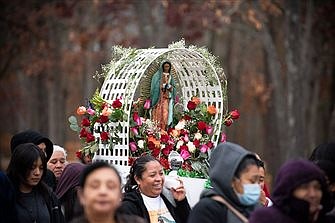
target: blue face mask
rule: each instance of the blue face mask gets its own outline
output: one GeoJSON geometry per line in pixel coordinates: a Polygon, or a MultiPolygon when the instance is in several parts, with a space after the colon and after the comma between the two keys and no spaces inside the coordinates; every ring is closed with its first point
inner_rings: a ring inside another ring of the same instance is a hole
{"type": "Polygon", "coordinates": [[[258,184],[243,184],[244,193],[242,194],[237,193],[239,200],[243,205],[250,206],[255,204],[259,201],[261,190],[260,185],[258,184]]]}

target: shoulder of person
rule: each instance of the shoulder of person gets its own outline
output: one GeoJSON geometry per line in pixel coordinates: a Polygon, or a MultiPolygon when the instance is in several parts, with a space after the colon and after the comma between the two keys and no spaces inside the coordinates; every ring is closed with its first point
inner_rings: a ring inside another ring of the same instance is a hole
{"type": "Polygon", "coordinates": [[[214,200],[209,197],[203,197],[205,198],[201,198],[199,202],[192,208],[189,218],[189,222],[211,222],[221,222],[222,219],[226,219],[227,215],[227,207],[223,204],[214,200]],[[209,219],[213,221],[208,221],[209,219]]]}
{"type": "Polygon", "coordinates": [[[138,191],[134,190],[129,192],[124,193],[123,200],[121,201],[126,201],[138,203],[140,199],[141,200],[142,200],[142,196],[141,195],[138,191]]]}
{"type": "Polygon", "coordinates": [[[273,207],[262,207],[255,209],[251,214],[251,215],[249,219],[249,223],[260,223],[267,222],[276,223],[281,221],[281,216],[283,215],[280,211],[273,207]]]}

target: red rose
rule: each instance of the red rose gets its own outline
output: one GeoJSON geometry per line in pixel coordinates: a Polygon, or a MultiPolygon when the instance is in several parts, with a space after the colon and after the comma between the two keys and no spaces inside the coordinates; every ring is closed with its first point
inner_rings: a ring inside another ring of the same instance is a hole
{"type": "Polygon", "coordinates": [[[113,101],[112,106],[114,108],[121,108],[122,106],[122,102],[118,99],[117,99],[113,101]]]}
{"type": "Polygon", "coordinates": [[[85,128],[82,128],[79,135],[80,138],[83,138],[87,136],[87,132],[85,128]]]}
{"type": "Polygon", "coordinates": [[[200,121],[199,121],[197,125],[199,130],[202,131],[206,130],[206,126],[207,126],[206,122],[200,121]]]}
{"type": "Polygon", "coordinates": [[[195,102],[191,101],[189,101],[187,105],[187,108],[190,110],[194,110],[196,108],[197,104],[195,102]]]}
{"type": "Polygon", "coordinates": [[[86,142],[89,143],[95,140],[95,138],[93,134],[87,132],[86,142]]]}
{"type": "Polygon", "coordinates": [[[155,144],[151,141],[149,141],[147,145],[149,150],[154,150],[155,148],[155,144]]]}
{"type": "Polygon", "coordinates": [[[131,166],[132,166],[136,159],[137,158],[131,157],[129,157],[128,160],[128,165],[131,166]]]}
{"type": "Polygon", "coordinates": [[[233,122],[232,119],[227,119],[229,120],[226,120],[224,124],[227,126],[230,126],[232,123],[233,122]]]}
{"type": "Polygon", "coordinates": [[[155,157],[159,157],[158,156],[160,153],[160,149],[155,147],[152,151],[151,155],[155,157]]]}
{"type": "Polygon", "coordinates": [[[230,112],[230,114],[232,119],[237,119],[241,116],[240,115],[237,109],[236,109],[230,112]]]}
{"type": "Polygon", "coordinates": [[[99,118],[99,122],[101,123],[105,123],[109,121],[109,120],[108,116],[101,115],[99,118]]]}
{"type": "Polygon", "coordinates": [[[184,135],[188,134],[188,131],[184,129],[181,129],[180,131],[180,135],[184,135]]]}
{"type": "Polygon", "coordinates": [[[86,127],[90,126],[90,120],[86,118],[85,118],[83,119],[82,120],[81,125],[86,127]]]}
{"type": "Polygon", "coordinates": [[[162,151],[162,153],[166,156],[168,156],[170,152],[170,151],[169,147],[165,147],[162,151]]]}
{"type": "Polygon", "coordinates": [[[200,145],[200,140],[196,139],[193,141],[194,146],[198,148],[200,145]]]}
{"type": "Polygon", "coordinates": [[[164,135],[161,135],[160,141],[164,143],[168,142],[169,138],[170,137],[166,134],[162,134],[164,135]]]}
{"type": "Polygon", "coordinates": [[[180,147],[180,151],[186,150],[187,151],[188,151],[188,147],[185,145],[181,145],[180,147]]]}
{"type": "Polygon", "coordinates": [[[190,171],[194,170],[193,169],[191,165],[192,164],[187,163],[189,162],[184,162],[182,165],[182,169],[190,171]]]}
{"type": "Polygon", "coordinates": [[[184,115],[183,118],[185,121],[188,121],[192,119],[192,117],[188,115],[184,115]]]}
{"type": "Polygon", "coordinates": [[[170,167],[169,163],[167,159],[163,157],[160,157],[159,161],[161,165],[162,165],[164,169],[170,169],[170,167]]]}
{"type": "Polygon", "coordinates": [[[212,141],[210,141],[206,143],[208,144],[206,144],[210,150],[214,145],[212,141]]]}
{"type": "Polygon", "coordinates": [[[109,137],[109,134],[106,132],[101,132],[100,135],[101,140],[104,141],[108,141],[109,137]]]}
{"type": "Polygon", "coordinates": [[[77,158],[81,159],[82,157],[82,152],[80,151],[76,151],[76,153],[75,154],[77,158]]]}

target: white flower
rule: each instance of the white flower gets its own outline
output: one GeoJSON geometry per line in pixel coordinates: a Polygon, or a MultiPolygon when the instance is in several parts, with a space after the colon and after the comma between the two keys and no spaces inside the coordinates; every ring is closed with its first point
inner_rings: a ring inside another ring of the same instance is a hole
{"type": "Polygon", "coordinates": [[[160,148],[161,146],[161,149],[163,149],[167,146],[165,144],[161,144],[160,148]]]}
{"type": "Polygon", "coordinates": [[[181,147],[184,143],[184,141],[183,140],[179,140],[176,145],[176,148],[179,149],[180,149],[180,145],[181,147]]]}
{"type": "Polygon", "coordinates": [[[187,145],[189,152],[194,153],[196,149],[195,144],[194,146],[193,142],[189,141],[187,144],[187,145]]]}
{"type": "Polygon", "coordinates": [[[202,134],[200,133],[195,133],[194,138],[200,140],[202,138],[202,134]]]}
{"type": "Polygon", "coordinates": [[[139,148],[143,149],[144,147],[144,140],[139,140],[138,143],[137,143],[139,148]]]}
{"type": "Polygon", "coordinates": [[[186,121],[183,119],[182,120],[181,119],[175,127],[176,130],[181,130],[185,128],[186,121]]]}

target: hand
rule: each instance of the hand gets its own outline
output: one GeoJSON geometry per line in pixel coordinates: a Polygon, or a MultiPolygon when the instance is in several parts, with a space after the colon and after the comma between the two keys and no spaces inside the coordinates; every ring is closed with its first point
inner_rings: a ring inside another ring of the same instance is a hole
{"type": "Polygon", "coordinates": [[[165,73],[164,74],[163,79],[163,83],[167,84],[168,82],[169,74],[165,73]]]}
{"type": "Polygon", "coordinates": [[[182,180],[178,179],[178,180],[180,183],[181,184],[177,187],[176,188],[172,187],[171,188],[170,190],[175,200],[180,201],[184,199],[185,199],[186,195],[186,193],[182,180]]]}
{"type": "Polygon", "coordinates": [[[267,202],[266,196],[264,190],[261,190],[261,194],[259,200],[260,202],[263,206],[267,206],[268,200],[267,202]]]}

